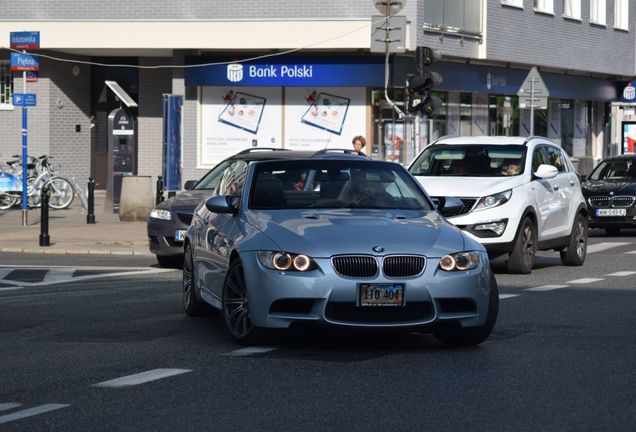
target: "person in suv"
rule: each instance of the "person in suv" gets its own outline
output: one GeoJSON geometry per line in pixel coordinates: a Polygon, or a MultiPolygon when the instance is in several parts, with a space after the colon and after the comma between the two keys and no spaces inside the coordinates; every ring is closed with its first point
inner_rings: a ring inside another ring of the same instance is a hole
{"type": "Polygon", "coordinates": [[[438,201],[450,196],[460,199],[464,205],[452,212],[441,212],[449,221],[478,238],[492,257],[507,255],[506,266],[510,273],[530,273],[534,263],[536,250],[558,250],[564,265],[582,266],[586,257],[588,224],[588,213],[578,176],[566,153],[548,139],[539,137],[451,137],[440,139],[423,150],[410,165],[409,170],[418,180],[433,199],[438,201]]]}

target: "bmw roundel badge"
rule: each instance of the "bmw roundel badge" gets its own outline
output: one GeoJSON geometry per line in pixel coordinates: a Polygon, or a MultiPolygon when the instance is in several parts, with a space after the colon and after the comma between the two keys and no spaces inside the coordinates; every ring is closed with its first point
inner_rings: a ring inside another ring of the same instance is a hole
{"type": "Polygon", "coordinates": [[[382,246],[378,245],[375,246],[374,247],[373,245],[372,250],[375,252],[379,253],[384,251],[384,248],[382,246]]]}

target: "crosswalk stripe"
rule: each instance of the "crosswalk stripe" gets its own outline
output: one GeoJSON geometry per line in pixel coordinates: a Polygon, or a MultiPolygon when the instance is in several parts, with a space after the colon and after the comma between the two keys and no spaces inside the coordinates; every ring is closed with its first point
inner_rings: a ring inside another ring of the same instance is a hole
{"type": "Polygon", "coordinates": [[[192,371],[188,369],[156,369],[148,371],[102,382],[94,385],[94,386],[99,387],[113,388],[133,386],[165,378],[190,372],[192,371]]]}
{"type": "Polygon", "coordinates": [[[0,411],[4,411],[19,407],[22,404],[18,403],[0,403],[0,411]]]}
{"type": "Polygon", "coordinates": [[[559,289],[568,287],[568,285],[543,285],[545,286],[541,286],[530,288],[525,289],[525,291],[537,292],[541,292],[559,289]]]}
{"type": "Polygon", "coordinates": [[[632,243],[630,242],[603,242],[595,244],[591,245],[588,245],[587,249],[587,253],[593,253],[602,251],[622,246],[627,245],[632,243]]]}
{"type": "Polygon", "coordinates": [[[275,347],[248,347],[241,349],[237,350],[224,354],[230,356],[246,356],[268,352],[272,351],[276,349],[275,347]]]}
{"type": "Polygon", "coordinates": [[[516,294],[499,294],[499,299],[501,300],[511,298],[517,297],[520,295],[516,294]]]}
{"type": "Polygon", "coordinates": [[[636,274],[636,271],[620,271],[604,275],[607,276],[616,276],[620,277],[625,276],[630,276],[634,274],[636,274]]]}
{"type": "Polygon", "coordinates": [[[6,423],[24,418],[33,416],[67,407],[71,406],[67,404],[45,404],[36,407],[23,410],[1,416],[0,417],[0,424],[6,423]]]}
{"type": "Polygon", "coordinates": [[[582,278],[578,279],[572,280],[565,282],[568,284],[582,284],[591,283],[605,280],[602,278],[582,278]]]}

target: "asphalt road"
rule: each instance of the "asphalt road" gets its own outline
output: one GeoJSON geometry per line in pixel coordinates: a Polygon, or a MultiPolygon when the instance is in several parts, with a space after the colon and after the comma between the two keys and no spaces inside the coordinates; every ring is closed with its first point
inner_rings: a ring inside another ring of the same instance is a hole
{"type": "Polygon", "coordinates": [[[542,253],[531,276],[504,274],[501,263],[493,263],[502,296],[498,323],[490,339],[475,349],[448,349],[426,335],[318,331],[276,334],[268,347],[247,351],[229,341],[218,316],[191,319],[181,313],[180,272],[158,269],[149,258],[72,257],[41,255],[0,256],[0,431],[264,431],[461,431],[636,431],[636,319],[636,230],[612,238],[595,231],[584,267],[562,267],[556,254],[542,253]],[[29,270],[18,265],[44,266],[29,270]]]}

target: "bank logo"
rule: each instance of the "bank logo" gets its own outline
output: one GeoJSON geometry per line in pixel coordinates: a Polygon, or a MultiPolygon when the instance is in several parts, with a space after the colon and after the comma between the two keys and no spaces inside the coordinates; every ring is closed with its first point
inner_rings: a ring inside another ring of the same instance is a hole
{"type": "Polygon", "coordinates": [[[627,86],[624,88],[623,93],[623,99],[630,101],[634,100],[636,97],[636,89],[632,84],[632,82],[629,82],[627,86]]]}
{"type": "Polygon", "coordinates": [[[240,82],[243,78],[243,65],[241,64],[229,64],[227,67],[227,79],[232,82],[240,82]]]}

